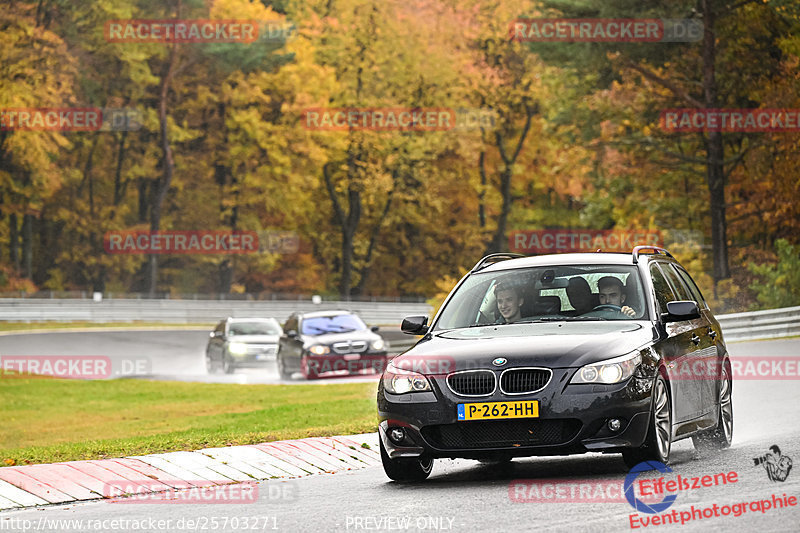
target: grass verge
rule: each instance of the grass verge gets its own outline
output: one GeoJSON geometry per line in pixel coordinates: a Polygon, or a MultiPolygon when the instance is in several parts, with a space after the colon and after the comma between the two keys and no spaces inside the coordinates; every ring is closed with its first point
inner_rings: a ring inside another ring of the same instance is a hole
{"type": "Polygon", "coordinates": [[[376,429],[375,383],[357,383],[322,385],[264,385],[208,384],[138,380],[81,381],[0,374],[0,403],[3,407],[0,428],[0,460],[3,466],[104,458],[257,443],[285,439],[370,432],[376,429]]]}

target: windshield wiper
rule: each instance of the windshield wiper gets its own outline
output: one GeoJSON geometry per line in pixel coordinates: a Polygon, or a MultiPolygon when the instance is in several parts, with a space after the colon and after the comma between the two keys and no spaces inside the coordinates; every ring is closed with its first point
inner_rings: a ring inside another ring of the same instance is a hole
{"type": "Polygon", "coordinates": [[[534,319],[520,321],[514,322],[512,324],[535,323],[551,322],[570,321],[604,321],[609,319],[601,317],[586,317],[552,316],[547,316],[534,319]]]}
{"type": "Polygon", "coordinates": [[[563,321],[570,317],[545,316],[547,317],[540,317],[535,319],[525,320],[513,322],[511,324],[537,323],[546,322],[563,321]]]}

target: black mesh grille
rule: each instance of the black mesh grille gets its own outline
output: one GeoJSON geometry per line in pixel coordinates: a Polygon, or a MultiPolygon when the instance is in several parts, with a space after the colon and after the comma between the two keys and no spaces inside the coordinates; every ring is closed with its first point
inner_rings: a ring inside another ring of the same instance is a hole
{"type": "Polygon", "coordinates": [[[453,392],[462,395],[478,396],[479,395],[491,395],[495,388],[495,374],[490,371],[471,371],[454,374],[447,377],[447,381],[449,386],[453,392]]]}
{"type": "Polygon", "coordinates": [[[550,380],[551,372],[544,369],[517,369],[504,372],[501,377],[501,391],[505,393],[524,393],[537,391],[544,388],[550,380]]]}
{"type": "Polygon", "coordinates": [[[439,449],[469,449],[540,445],[556,445],[568,442],[576,436],[581,427],[581,421],[574,419],[560,419],[538,420],[525,419],[524,420],[486,421],[474,421],[424,427],[421,431],[424,438],[435,447],[439,449]]]}

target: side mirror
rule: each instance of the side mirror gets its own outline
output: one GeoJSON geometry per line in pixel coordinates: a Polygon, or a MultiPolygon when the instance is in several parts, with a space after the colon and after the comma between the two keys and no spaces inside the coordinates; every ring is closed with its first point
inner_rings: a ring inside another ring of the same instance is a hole
{"type": "Polygon", "coordinates": [[[298,334],[296,330],[290,330],[286,332],[287,336],[291,338],[295,338],[299,335],[298,334]]]}
{"type": "Polygon", "coordinates": [[[701,317],[697,303],[693,301],[674,301],[667,303],[667,313],[662,313],[662,319],[665,323],[695,319],[701,317]]]}
{"type": "Polygon", "coordinates": [[[410,316],[403,319],[401,326],[401,330],[405,333],[417,335],[423,335],[428,332],[427,322],[429,317],[422,315],[417,316],[410,316]]]}
{"type": "Polygon", "coordinates": [[[373,332],[378,332],[380,328],[378,327],[380,326],[373,326],[369,329],[373,332]]]}

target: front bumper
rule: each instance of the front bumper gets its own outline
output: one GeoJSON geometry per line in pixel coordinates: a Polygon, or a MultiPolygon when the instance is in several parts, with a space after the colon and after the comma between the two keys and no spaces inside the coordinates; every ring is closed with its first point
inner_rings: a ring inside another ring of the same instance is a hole
{"type": "Polygon", "coordinates": [[[235,353],[229,352],[230,356],[237,366],[255,366],[273,363],[276,361],[276,346],[271,347],[257,348],[248,347],[247,353],[235,353]]]}
{"type": "Polygon", "coordinates": [[[301,362],[301,371],[309,375],[319,375],[331,373],[339,373],[356,374],[370,371],[378,374],[382,373],[390,359],[386,352],[369,352],[371,353],[353,354],[332,354],[319,356],[309,355],[304,356],[301,362]]]}
{"type": "Polygon", "coordinates": [[[635,376],[620,384],[610,385],[569,385],[569,380],[576,369],[553,369],[553,377],[544,389],[534,394],[507,396],[499,392],[480,398],[459,397],[448,389],[443,377],[429,378],[434,391],[400,395],[388,394],[380,383],[378,392],[379,434],[388,455],[393,458],[421,456],[480,459],[500,455],[511,456],[562,455],[591,452],[618,452],[625,448],[641,446],[645,440],[650,418],[652,378],[635,376]],[[539,404],[539,416],[535,418],[495,420],[457,421],[457,407],[458,403],[508,401],[537,400],[539,404]],[[406,438],[396,443],[388,435],[389,429],[402,426],[406,438]],[[612,418],[621,419],[621,428],[616,432],[608,428],[607,421],[612,418]]]}

